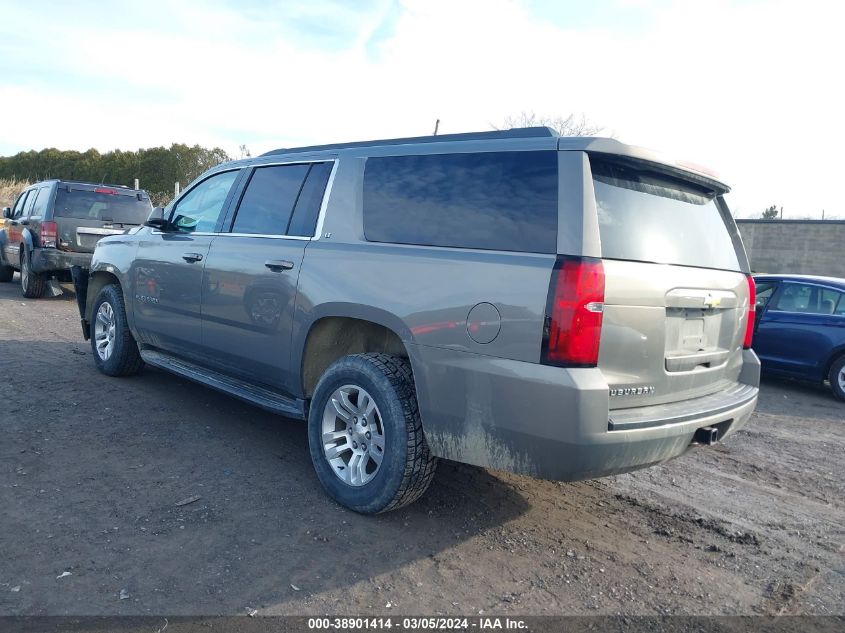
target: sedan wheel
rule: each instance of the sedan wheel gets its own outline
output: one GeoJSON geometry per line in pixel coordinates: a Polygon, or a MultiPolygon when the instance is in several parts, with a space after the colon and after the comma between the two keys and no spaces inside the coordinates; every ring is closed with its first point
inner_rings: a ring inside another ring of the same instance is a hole
{"type": "Polygon", "coordinates": [[[828,377],[831,389],[835,397],[840,400],[845,401],[845,355],[842,355],[832,363],[828,377]]]}

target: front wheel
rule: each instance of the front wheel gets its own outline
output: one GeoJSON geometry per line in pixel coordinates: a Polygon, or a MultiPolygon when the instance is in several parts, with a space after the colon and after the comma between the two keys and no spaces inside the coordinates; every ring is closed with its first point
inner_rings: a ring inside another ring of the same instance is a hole
{"type": "Polygon", "coordinates": [[[98,294],[93,305],[90,333],[92,352],[97,369],[106,375],[118,377],[136,374],[142,368],[143,364],[136,342],[128,326],[123,296],[120,287],[114,284],[103,286],[98,294]]]}
{"type": "Polygon", "coordinates": [[[374,514],[399,508],[413,502],[426,491],[434,475],[437,459],[431,455],[423,433],[410,365],[407,359],[382,353],[368,353],[343,357],[329,367],[318,383],[310,407],[308,426],[310,455],[319,480],[329,495],[340,504],[363,514],[374,514]]]}
{"type": "Polygon", "coordinates": [[[838,400],[845,401],[845,354],[833,362],[829,375],[829,380],[832,392],[838,400]]]}

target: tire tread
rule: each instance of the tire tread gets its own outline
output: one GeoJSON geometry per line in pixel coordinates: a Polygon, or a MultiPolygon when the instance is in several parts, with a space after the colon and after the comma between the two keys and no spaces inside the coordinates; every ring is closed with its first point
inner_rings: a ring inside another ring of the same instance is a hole
{"type": "Polygon", "coordinates": [[[407,445],[408,455],[406,466],[402,481],[392,500],[380,512],[386,512],[400,508],[416,501],[428,488],[436,472],[437,458],[431,455],[424,436],[410,363],[406,358],[382,353],[365,353],[357,356],[373,365],[388,378],[402,404],[408,435],[407,445]]]}
{"type": "Polygon", "coordinates": [[[103,287],[95,300],[92,313],[91,336],[92,350],[98,369],[108,375],[116,377],[123,377],[137,374],[142,368],[144,364],[134,338],[127,324],[125,305],[122,292],[119,286],[115,284],[110,284],[103,287]],[[115,346],[114,354],[118,355],[117,361],[112,368],[107,369],[97,353],[95,346],[94,333],[94,318],[104,295],[106,295],[116,313],[117,320],[123,326],[119,328],[119,344],[115,346]]]}
{"type": "MultiPolygon", "coordinates": [[[[353,354],[341,358],[327,369],[317,386],[316,392],[320,392],[323,381],[332,380],[331,376],[352,372],[378,375],[382,381],[387,381],[381,388],[392,391],[393,400],[392,409],[397,418],[396,422],[400,429],[404,421],[406,442],[404,460],[397,463],[399,470],[392,478],[392,486],[396,486],[394,491],[379,496],[378,500],[348,502],[336,496],[324,482],[324,486],[339,503],[364,514],[378,514],[398,509],[414,502],[427,490],[434,476],[438,459],[431,454],[424,435],[411,366],[407,358],[379,352],[353,354]]],[[[316,465],[324,464],[322,450],[315,451],[312,446],[312,458],[316,465]]],[[[308,420],[313,420],[314,412],[323,410],[318,405],[316,410],[312,399],[312,410],[308,420]]]]}
{"type": "Polygon", "coordinates": [[[27,298],[37,299],[42,297],[46,289],[47,279],[45,274],[33,272],[31,266],[31,260],[29,255],[24,252],[21,261],[21,290],[24,297],[27,298]],[[28,287],[24,286],[23,279],[24,279],[23,270],[24,266],[28,268],[28,276],[29,282],[28,287]]]}
{"type": "Polygon", "coordinates": [[[831,389],[835,398],[841,401],[845,401],[845,392],[840,387],[838,383],[838,375],[845,366],[845,353],[833,361],[831,365],[828,377],[831,389]]]}

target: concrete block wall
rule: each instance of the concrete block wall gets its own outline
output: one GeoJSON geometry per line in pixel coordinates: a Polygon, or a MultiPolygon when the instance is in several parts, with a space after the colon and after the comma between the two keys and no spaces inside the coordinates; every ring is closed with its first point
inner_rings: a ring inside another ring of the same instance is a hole
{"type": "Polygon", "coordinates": [[[750,259],[752,271],[762,273],[785,273],[821,275],[845,278],[845,220],[746,220],[738,219],[737,224],[750,259]]]}

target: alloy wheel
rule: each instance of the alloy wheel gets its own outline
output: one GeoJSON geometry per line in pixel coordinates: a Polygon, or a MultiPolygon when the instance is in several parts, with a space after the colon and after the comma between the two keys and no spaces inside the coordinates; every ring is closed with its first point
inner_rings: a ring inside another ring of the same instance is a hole
{"type": "Polygon", "coordinates": [[[344,385],[333,392],[324,409],[321,432],[323,452],[335,475],[350,486],[357,487],[365,485],[375,477],[381,466],[385,451],[385,429],[379,409],[374,400],[367,391],[357,385],[344,385]]]}
{"type": "Polygon", "coordinates": [[[94,336],[97,353],[101,360],[106,361],[110,358],[114,349],[115,331],[116,324],[113,307],[107,302],[103,302],[99,308],[95,320],[94,336]]]}

